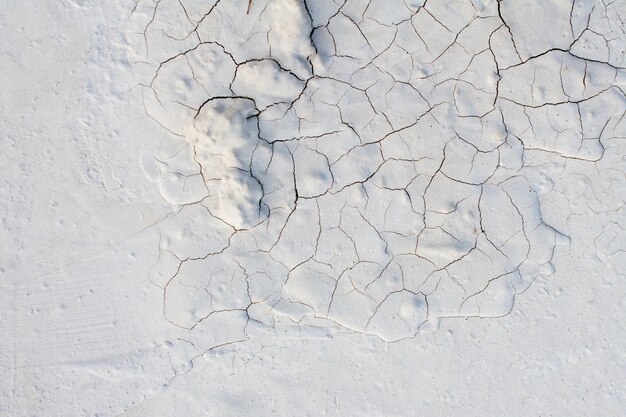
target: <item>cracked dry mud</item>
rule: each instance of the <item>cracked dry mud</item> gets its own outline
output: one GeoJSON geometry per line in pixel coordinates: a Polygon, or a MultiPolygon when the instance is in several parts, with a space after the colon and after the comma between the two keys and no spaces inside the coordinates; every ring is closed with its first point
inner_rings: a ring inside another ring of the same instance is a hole
{"type": "MultiPolygon", "coordinates": [[[[437,328],[442,318],[503,317],[511,312],[515,302],[535,281],[552,275],[555,246],[571,247],[568,225],[590,193],[612,193],[591,185],[595,180],[574,172],[592,170],[612,184],[624,181],[622,158],[605,152],[624,137],[625,3],[616,2],[526,2],[498,1],[268,0],[138,0],[128,23],[129,59],[142,92],[146,114],[164,128],[154,177],[164,197],[176,209],[160,222],[159,259],[151,269],[150,280],[163,289],[163,315],[177,334],[201,352],[268,332],[310,335],[320,330],[364,333],[392,343],[437,328]],[[556,17],[552,26],[539,28],[533,14],[547,9],[556,17]],[[553,205],[548,194],[575,194],[566,207],[553,205]],[[567,189],[550,178],[580,175],[567,189]]],[[[625,213],[618,197],[596,211],[609,217],[607,236],[598,236],[597,254],[601,259],[624,253],[615,242],[624,238],[623,228],[616,219],[625,213]]]]}

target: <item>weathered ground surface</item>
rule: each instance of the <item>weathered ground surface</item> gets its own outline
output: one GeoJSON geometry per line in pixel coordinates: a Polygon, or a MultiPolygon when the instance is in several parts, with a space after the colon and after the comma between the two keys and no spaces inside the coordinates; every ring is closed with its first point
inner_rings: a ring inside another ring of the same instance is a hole
{"type": "Polygon", "coordinates": [[[0,416],[341,415],[619,415],[625,397],[626,234],[626,1],[592,1],[186,0],[137,0],[115,3],[68,0],[43,6],[34,1],[5,4],[0,13],[2,45],[0,100],[4,153],[0,158],[3,238],[0,260],[0,394],[0,416]]]}
{"type": "MultiPolygon", "coordinates": [[[[178,209],[158,226],[162,233],[159,262],[154,268],[153,282],[163,289],[164,318],[196,339],[222,323],[240,323],[237,338],[247,338],[249,325],[265,328],[338,326],[351,331],[375,335],[388,342],[414,337],[423,329],[436,328],[443,317],[500,317],[511,313],[516,298],[535,281],[552,275],[555,245],[572,246],[567,223],[576,220],[574,207],[553,207],[565,183],[584,188],[594,180],[585,172],[593,167],[609,185],[623,182],[623,171],[609,169],[620,162],[619,154],[611,156],[607,149],[619,147],[626,121],[623,89],[626,38],[623,25],[606,23],[625,14],[619,4],[527,4],[523,10],[515,2],[256,1],[247,8],[244,1],[138,1],[129,21],[130,60],[142,90],[146,113],[165,129],[165,137],[158,157],[161,194],[178,209]],[[586,171],[568,182],[566,170],[586,171]],[[537,25],[549,22],[544,31],[539,39],[537,25]]],[[[601,198],[603,208],[617,216],[624,202],[610,195],[601,198]]]]}

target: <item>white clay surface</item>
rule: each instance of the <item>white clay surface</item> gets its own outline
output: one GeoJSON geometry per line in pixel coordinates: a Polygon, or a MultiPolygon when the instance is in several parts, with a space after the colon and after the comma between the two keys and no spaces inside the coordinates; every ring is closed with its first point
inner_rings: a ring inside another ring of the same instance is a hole
{"type": "Polygon", "coordinates": [[[582,0],[436,0],[219,0],[37,1],[0,2],[0,30],[3,36],[0,87],[1,144],[0,337],[0,416],[501,416],[619,416],[626,401],[626,88],[626,2],[582,0]]]}

